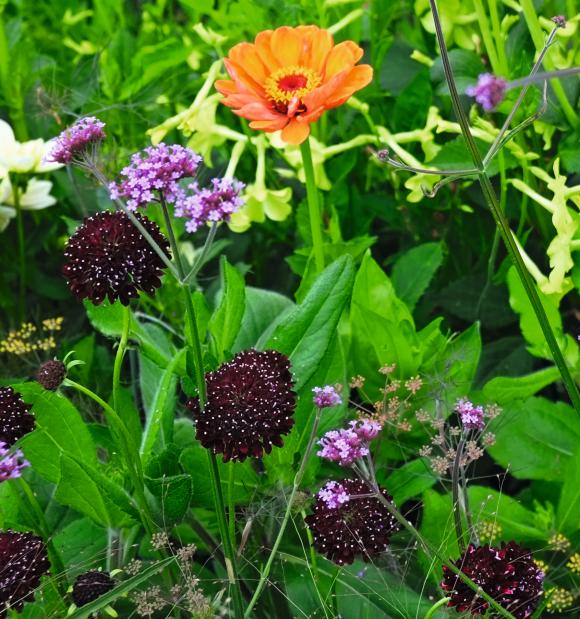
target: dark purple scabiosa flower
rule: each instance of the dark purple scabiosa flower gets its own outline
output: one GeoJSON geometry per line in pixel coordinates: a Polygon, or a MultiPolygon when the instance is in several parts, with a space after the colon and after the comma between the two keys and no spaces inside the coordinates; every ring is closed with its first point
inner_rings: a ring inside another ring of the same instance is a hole
{"type": "Polygon", "coordinates": [[[11,453],[7,446],[4,442],[0,441],[0,483],[8,480],[20,477],[23,469],[29,467],[30,463],[24,459],[24,455],[21,450],[17,450],[11,453]]]}
{"type": "Polygon", "coordinates": [[[466,399],[461,399],[456,402],[455,410],[461,421],[463,428],[467,430],[481,430],[485,429],[484,410],[482,406],[474,406],[473,403],[466,399]]]}
{"type": "MultiPolygon", "coordinates": [[[[338,565],[351,564],[357,556],[369,561],[387,549],[391,535],[397,532],[399,528],[395,519],[377,497],[373,496],[371,488],[363,480],[343,480],[338,484],[329,481],[318,494],[311,514],[306,518],[306,522],[312,533],[316,550],[338,565]]],[[[381,489],[381,494],[389,501],[393,501],[385,489],[381,489]]]]}
{"type": "Polygon", "coordinates": [[[22,399],[21,395],[10,387],[0,387],[0,440],[9,447],[13,445],[21,438],[25,435],[33,431],[35,427],[35,419],[29,412],[31,405],[26,404],[22,399]]]}
{"type": "Polygon", "coordinates": [[[485,111],[492,111],[503,101],[508,84],[506,80],[489,73],[479,75],[477,85],[466,88],[466,94],[474,98],[482,106],[485,111]]]}
{"type": "MultiPolygon", "coordinates": [[[[532,615],[539,603],[543,590],[544,573],[533,560],[531,552],[512,541],[499,547],[469,545],[464,554],[455,564],[468,577],[499,604],[518,619],[526,619],[532,615]]],[[[448,606],[455,607],[458,612],[468,612],[472,615],[482,615],[489,609],[489,604],[447,567],[443,565],[444,579],[440,586],[451,596],[448,606]]]]}
{"type": "Polygon", "coordinates": [[[322,409],[323,408],[333,407],[342,404],[342,399],[335,386],[329,385],[322,387],[314,387],[312,390],[314,394],[313,399],[313,404],[317,407],[322,409]]]}
{"type": "MultiPolygon", "coordinates": [[[[64,254],[67,261],[62,270],[72,292],[79,300],[88,299],[97,306],[107,297],[112,304],[118,299],[124,305],[128,305],[131,298],[136,298],[139,290],[152,295],[161,284],[160,280],[164,263],[135,226],[124,213],[104,211],[85,219],[69,240],[64,254]]],[[[169,244],[157,225],[144,216],[137,215],[138,219],[159,246],[169,255],[169,244]]]]}
{"type": "Polygon", "coordinates": [[[197,183],[192,183],[187,187],[194,192],[183,199],[176,202],[175,215],[187,219],[186,230],[191,233],[195,232],[201,226],[209,222],[229,221],[231,215],[245,204],[240,194],[245,185],[235,179],[223,178],[214,178],[211,182],[211,188],[200,188],[197,183]]]}
{"type": "Polygon", "coordinates": [[[294,424],[293,415],[297,404],[288,357],[274,350],[263,351],[249,350],[237,354],[233,360],[220,366],[217,370],[206,374],[207,400],[204,410],[200,410],[198,397],[187,402],[187,407],[192,411],[196,422],[196,435],[201,444],[215,453],[222,453],[224,462],[231,460],[244,461],[248,456],[257,458],[272,451],[272,446],[282,447],[283,443],[281,436],[289,433],[294,424]]]}
{"type": "Polygon", "coordinates": [[[94,117],[86,117],[80,119],[73,125],[61,133],[54,141],[54,145],[49,156],[50,160],[63,164],[78,163],[82,164],[86,158],[94,158],[94,150],[106,137],[104,130],[105,124],[94,117]]]}
{"type": "Polygon", "coordinates": [[[38,370],[36,377],[38,383],[42,385],[46,390],[54,391],[61,385],[66,376],[66,367],[64,363],[58,360],[49,360],[41,365],[38,370]]]}
{"type": "Polygon", "coordinates": [[[30,533],[22,533],[9,530],[0,533],[0,618],[6,617],[8,608],[18,612],[22,611],[25,602],[33,599],[35,589],[39,586],[40,578],[48,572],[50,565],[46,546],[42,539],[30,533]]]}
{"type": "Polygon", "coordinates": [[[167,203],[174,204],[185,198],[185,192],[179,185],[179,181],[184,178],[194,177],[202,158],[190,149],[177,145],[168,145],[161,143],[156,146],[147,148],[131,156],[131,163],[121,171],[121,175],[125,179],[109,184],[111,199],[125,198],[128,210],[133,210],[146,205],[158,198],[158,193],[162,193],[167,203]]]}
{"type": "Polygon", "coordinates": [[[77,607],[81,607],[97,599],[114,588],[115,582],[107,572],[93,570],[82,574],[77,577],[74,583],[72,591],[72,598],[74,603],[77,607]]]}

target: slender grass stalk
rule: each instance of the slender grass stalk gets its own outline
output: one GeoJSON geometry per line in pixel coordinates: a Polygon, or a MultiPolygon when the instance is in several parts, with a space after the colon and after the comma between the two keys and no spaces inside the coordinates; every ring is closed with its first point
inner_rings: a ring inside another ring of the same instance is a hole
{"type": "Polygon", "coordinates": [[[424,619],[431,619],[439,608],[445,605],[449,602],[451,598],[447,597],[444,597],[436,602],[427,612],[424,617],[424,619]]]}
{"type": "Polygon", "coordinates": [[[497,0],[488,0],[489,11],[491,18],[493,34],[496,48],[498,63],[498,67],[497,72],[507,78],[509,74],[509,68],[506,55],[504,41],[501,31],[501,26],[498,9],[497,0]]]}
{"type": "Polygon", "coordinates": [[[309,138],[307,138],[300,146],[306,181],[307,198],[315,264],[317,273],[321,273],[324,268],[325,262],[323,244],[321,215],[320,210],[318,190],[315,181],[313,162],[309,138]]]}
{"type": "Polygon", "coordinates": [[[510,228],[508,220],[502,211],[494,189],[492,185],[480,153],[472,135],[467,117],[461,105],[454,78],[441,26],[436,0],[429,0],[434,19],[437,39],[440,47],[442,63],[452,100],[453,107],[463,135],[475,166],[478,170],[478,178],[484,196],[500,232],[541,328],[576,412],[580,415],[580,394],[561,351],[537,291],[535,283],[525,265],[510,228]]]}
{"type": "Polygon", "coordinates": [[[20,188],[18,182],[14,181],[12,184],[12,190],[14,206],[16,213],[17,233],[18,255],[19,277],[18,312],[18,316],[20,324],[24,320],[25,312],[25,298],[27,275],[25,248],[24,228],[23,215],[20,200],[20,188]]]}
{"type": "Polygon", "coordinates": [[[249,618],[255,605],[259,599],[267,582],[273,563],[275,559],[291,514],[292,508],[297,491],[301,483],[316,437],[321,415],[322,409],[318,408],[314,420],[310,437],[301,461],[300,466],[295,476],[292,489],[281,525],[267,561],[261,573],[258,585],[250,602],[245,611],[244,616],[245,619],[249,618]]]}
{"type": "Polygon", "coordinates": [[[129,306],[123,306],[123,323],[121,336],[115,357],[113,373],[113,408],[115,411],[119,411],[120,390],[120,377],[122,365],[128,342],[130,326],[131,311],[129,306]]]}
{"type": "Polygon", "coordinates": [[[491,31],[489,21],[482,0],[474,0],[474,4],[477,16],[479,26],[487,53],[494,73],[498,74],[502,73],[500,66],[498,54],[495,45],[494,38],[491,31]]]}
{"type": "MultiPolygon", "coordinates": [[[[187,277],[167,205],[162,193],[160,192],[159,197],[177,273],[177,280],[180,286],[184,301],[186,313],[186,340],[192,354],[200,407],[202,414],[207,400],[205,377],[202,348],[190,289],[186,282],[187,277]]],[[[243,619],[243,604],[240,586],[237,576],[237,570],[236,561],[225,512],[225,507],[219,470],[215,454],[211,450],[207,450],[209,467],[213,490],[216,515],[221,538],[224,546],[224,555],[228,580],[232,588],[232,593],[236,619],[243,619]]]]}

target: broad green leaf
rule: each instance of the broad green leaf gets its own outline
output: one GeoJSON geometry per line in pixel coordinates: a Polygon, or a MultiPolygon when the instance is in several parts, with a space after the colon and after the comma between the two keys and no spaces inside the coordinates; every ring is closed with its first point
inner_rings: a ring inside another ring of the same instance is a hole
{"type": "Polygon", "coordinates": [[[563,477],[563,485],[557,511],[557,517],[558,531],[568,535],[575,533],[580,527],[580,446],[567,463],[563,477]]]}
{"type": "Polygon", "coordinates": [[[488,401],[494,402],[500,404],[504,404],[516,399],[526,399],[534,395],[547,386],[560,379],[560,374],[557,367],[549,367],[528,375],[519,377],[496,377],[487,382],[483,388],[483,394],[488,401]]]}
{"type": "Polygon", "coordinates": [[[285,317],[277,326],[263,348],[277,350],[287,355],[291,361],[296,380],[296,390],[299,391],[312,378],[329,347],[336,330],[338,322],[351,291],[354,274],[351,256],[344,256],[330,265],[321,273],[303,301],[297,306],[287,313],[285,317]]]}
{"type": "Polygon", "coordinates": [[[490,424],[490,430],[496,434],[496,444],[488,450],[497,463],[509,470],[510,474],[519,479],[562,480],[580,440],[580,421],[569,405],[560,402],[556,403],[537,397],[532,397],[522,401],[514,401],[506,405],[501,415],[490,424]]]}
{"type": "Polygon", "coordinates": [[[438,477],[433,473],[427,462],[423,459],[415,459],[404,464],[389,475],[383,484],[390,494],[391,494],[396,505],[400,506],[406,501],[420,495],[426,490],[430,488],[438,481],[438,477]]]}
{"type": "Polygon", "coordinates": [[[90,518],[79,518],[69,523],[52,538],[56,549],[60,555],[67,570],[68,577],[72,579],[77,575],[85,572],[91,567],[100,565],[105,555],[107,547],[107,529],[96,524],[90,518]]]}
{"type": "Polygon", "coordinates": [[[145,480],[148,490],[158,499],[163,521],[174,522],[180,521],[186,513],[193,495],[193,485],[191,476],[187,474],[179,474],[181,475],[166,476],[155,478],[146,477],[145,480]]]}
{"type": "Polygon", "coordinates": [[[209,328],[215,347],[216,356],[220,361],[224,360],[225,356],[232,348],[241,326],[245,304],[245,288],[244,279],[237,269],[229,264],[223,256],[220,263],[221,281],[221,299],[219,305],[210,319],[209,328]]]}
{"type": "Polygon", "coordinates": [[[22,449],[37,473],[52,482],[57,482],[60,477],[60,454],[64,454],[96,468],[97,462],[94,443],[87,427],[74,405],[60,393],[47,391],[36,383],[26,383],[15,387],[23,396],[26,402],[33,404],[32,410],[36,421],[36,429],[21,440],[22,449]]]}
{"type": "Polygon", "coordinates": [[[392,283],[399,298],[412,310],[429,285],[434,275],[443,262],[443,242],[438,242],[420,244],[409,250],[396,260],[392,273],[392,283]]]}

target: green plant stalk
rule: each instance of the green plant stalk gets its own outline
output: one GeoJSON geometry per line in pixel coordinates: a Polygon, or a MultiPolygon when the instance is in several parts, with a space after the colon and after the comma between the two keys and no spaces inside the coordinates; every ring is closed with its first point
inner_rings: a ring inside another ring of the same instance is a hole
{"type": "MultiPolygon", "coordinates": [[[[159,197],[169,240],[174,259],[178,277],[178,282],[182,291],[185,305],[187,325],[186,332],[187,344],[193,355],[200,409],[203,414],[207,399],[202,349],[190,289],[186,282],[187,277],[173,228],[167,204],[161,192],[159,197]]],[[[213,490],[216,515],[221,538],[224,546],[224,555],[229,582],[232,588],[235,616],[239,619],[243,618],[243,604],[240,586],[237,576],[237,569],[235,556],[225,515],[225,507],[219,470],[215,454],[210,450],[206,450],[208,457],[209,467],[213,490]]]]}
{"type": "MultiPolygon", "coordinates": [[[[520,2],[526,23],[534,44],[538,50],[543,47],[544,33],[539,22],[534,5],[532,0],[522,0],[520,2]]],[[[556,80],[551,84],[555,94],[571,127],[577,129],[579,121],[577,114],[570,103],[560,82],[556,80]]],[[[544,63],[548,71],[553,71],[556,67],[550,59],[546,58],[544,63]]]]}
{"type": "Polygon", "coordinates": [[[129,306],[123,306],[123,321],[121,337],[118,346],[115,357],[113,373],[113,408],[115,411],[119,411],[120,392],[120,378],[123,360],[127,347],[129,335],[131,314],[129,306]]]}
{"type": "Polygon", "coordinates": [[[494,73],[497,74],[502,74],[498,57],[498,54],[495,45],[486,11],[485,11],[482,0],[474,0],[474,4],[481,32],[486,50],[494,73]]]}
{"type": "Polygon", "coordinates": [[[462,438],[457,448],[452,471],[452,509],[453,513],[456,536],[460,553],[463,554],[465,550],[465,541],[461,518],[461,514],[459,494],[459,476],[460,462],[462,457],[465,444],[465,439],[462,438]]]}
{"type": "Polygon", "coordinates": [[[24,228],[23,215],[20,200],[20,190],[18,182],[15,179],[12,185],[12,189],[14,205],[16,212],[18,254],[19,276],[18,313],[19,322],[24,321],[25,311],[25,298],[27,274],[25,248],[24,228]]]}
{"type": "Polygon", "coordinates": [[[537,292],[535,283],[525,265],[510,228],[508,220],[501,210],[500,205],[482,160],[481,156],[471,133],[469,123],[461,105],[455,83],[440,22],[436,0],[429,0],[434,19],[437,39],[440,47],[442,63],[452,100],[454,110],[473,161],[478,171],[478,178],[483,194],[495,220],[514,265],[528,297],[566,388],[573,406],[580,416],[580,394],[568,368],[537,292]]]}
{"type": "Polygon", "coordinates": [[[488,0],[489,9],[492,25],[493,34],[495,41],[498,63],[498,73],[507,78],[509,74],[509,68],[505,51],[504,38],[501,33],[501,26],[497,4],[497,0],[488,0]]]}
{"type": "Polygon", "coordinates": [[[427,612],[424,617],[424,619],[431,619],[437,610],[441,607],[445,605],[449,602],[451,598],[449,597],[444,597],[436,602],[427,612]]]}
{"type": "Polygon", "coordinates": [[[309,138],[307,138],[300,146],[305,175],[308,207],[316,270],[317,274],[323,271],[325,265],[322,230],[322,224],[320,210],[318,190],[315,181],[314,170],[309,138]]]}
{"type": "Polygon", "coordinates": [[[308,444],[307,445],[299,468],[295,476],[292,489],[281,525],[265,566],[262,570],[258,584],[253,596],[244,614],[245,619],[249,618],[254,607],[261,595],[268,579],[271,569],[288,523],[290,519],[292,508],[297,491],[301,483],[316,437],[321,415],[322,409],[318,408],[314,421],[308,444]]]}
{"type": "Polygon", "coordinates": [[[229,470],[228,489],[228,524],[231,547],[236,549],[235,506],[234,496],[235,472],[235,462],[229,462],[228,465],[229,470]]]}

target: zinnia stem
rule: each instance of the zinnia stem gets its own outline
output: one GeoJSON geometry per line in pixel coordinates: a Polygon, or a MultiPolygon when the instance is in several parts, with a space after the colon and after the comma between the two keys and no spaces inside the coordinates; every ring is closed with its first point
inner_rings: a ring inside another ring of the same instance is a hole
{"type": "Polygon", "coordinates": [[[268,579],[272,566],[289,520],[296,493],[301,483],[316,437],[321,415],[322,409],[318,408],[316,414],[308,443],[306,448],[298,471],[295,476],[291,493],[287,505],[283,520],[266,564],[261,573],[259,583],[249,604],[244,614],[244,618],[248,618],[261,595],[268,579]]]}
{"type": "Polygon", "coordinates": [[[308,137],[300,146],[305,175],[308,207],[316,271],[319,274],[324,268],[325,264],[322,231],[322,224],[320,210],[318,190],[315,181],[314,170],[309,139],[308,137]]]}
{"type": "Polygon", "coordinates": [[[561,351],[539,296],[534,282],[525,265],[510,228],[508,220],[502,211],[498,200],[471,132],[468,120],[460,102],[444,38],[438,11],[436,0],[429,0],[434,19],[436,34],[440,49],[442,62],[455,113],[460,124],[461,130],[475,165],[478,170],[478,177],[483,194],[490,209],[530,302],[566,388],[573,406],[580,416],[580,394],[561,351]]]}

